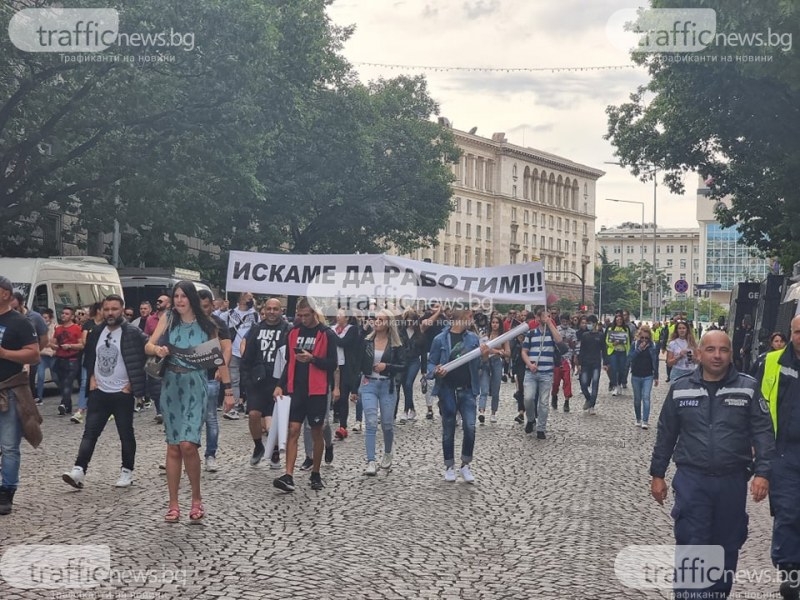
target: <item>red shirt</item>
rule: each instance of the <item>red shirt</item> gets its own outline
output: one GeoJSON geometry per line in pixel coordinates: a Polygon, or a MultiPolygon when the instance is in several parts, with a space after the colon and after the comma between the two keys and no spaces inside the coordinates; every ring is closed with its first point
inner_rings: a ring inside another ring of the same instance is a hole
{"type": "Polygon", "coordinates": [[[58,346],[55,352],[56,358],[76,358],[82,350],[74,348],[63,349],[64,344],[71,345],[77,345],[81,344],[82,332],[81,326],[73,323],[69,325],[60,325],[56,326],[54,336],[58,346]]]}

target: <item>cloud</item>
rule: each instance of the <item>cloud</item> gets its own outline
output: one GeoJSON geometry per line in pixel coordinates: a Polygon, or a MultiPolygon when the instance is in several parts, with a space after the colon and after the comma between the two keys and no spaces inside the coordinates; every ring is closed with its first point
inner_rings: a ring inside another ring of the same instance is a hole
{"type": "Polygon", "coordinates": [[[507,133],[510,135],[519,132],[545,133],[554,131],[555,127],[555,123],[547,123],[536,125],[528,123],[522,123],[524,124],[517,125],[508,129],[507,133]]]}
{"type": "Polygon", "coordinates": [[[500,9],[500,0],[464,0],[463,9],[467,19],[472,20],[495,13],[500,9]]]}

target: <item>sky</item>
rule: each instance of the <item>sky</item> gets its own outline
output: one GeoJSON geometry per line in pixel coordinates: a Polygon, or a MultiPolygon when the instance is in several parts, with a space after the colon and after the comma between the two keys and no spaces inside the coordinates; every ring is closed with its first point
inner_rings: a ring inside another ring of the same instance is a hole
{"type": "MultiPolygon", "coordinates": [[[[363,82],[406,74],[425,74],[431,95],[439,103],[441,115],[449,118],[455,128],[467,131],[477,126],[477,134],[488,138],[495,132],[505,132],[509,142],[553,153],[607,172],[597,183],[596,229],[642,219],[640,206],[605,201],[609,198],[645,202],[645,221],[653,221],[653,182],[643,183],[621,167],[604,162],[615,160],[613,146],[602,137],[607,131],[606,106],[626,102],[633,91],[648,81],[646,70],[632,66],[626,47],[626,34],[612,24],[621,22],[617,11],[636,8],[648,3],[621,0],[377,0],[336,0],[328,12],[337,25],[355,25],[355,32],[343,49],[363,82]],[[560,67],[626,66],[615,70],[493,72],[428,70],[369,66],[362,63],[444,67],[490,67],[498,69],[560,67]]],[[[687,175],[685,196],[672,195],[660,181],[657,191],[657,222],[660,227],[697,227],[695,203],[696,175],[687,175]]]]}

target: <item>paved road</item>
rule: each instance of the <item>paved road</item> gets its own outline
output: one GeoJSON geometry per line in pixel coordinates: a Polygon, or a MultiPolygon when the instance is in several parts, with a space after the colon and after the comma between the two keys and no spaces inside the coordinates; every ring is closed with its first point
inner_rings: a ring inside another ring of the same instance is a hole
{"type": "MultiPolygon", "coordinates": [[[[513,422],[512,384],[503,384],[499,424],[479,426],[474,465],[475,485],[444,483],[440,443],[440,423],[421,420],[397,428],[394,469],[375,478],[363,477],[363,434],[336,444],[334,466],[322,470],[327,487],[321,493],[309,490],[304,472],[296,474],[297,492],[288,496],[271,487],[274,474],[265,463],[254,468],[247,463],[251,449],[245,421],[222,421],[218,473],[203,473],[202,487],[208,516],[202,525],[188,525],[188,482],[181,488],[183,519],[177,526],[164,523],[167,484],[157,468],[165,450],[162,428],[154,423],[152,410],[138,414],[135,423],[138,446],[134,487],[122,490],[113,487],[119,471],[119,443],[112,423],[101,438],[83,491],[74,491],[59,478],[74,460],[82,428],[56,416],[55,398],[48,398],[43,411],[45,442],[38,451],[23,447],[22,481],[12,516],[0,518],[0,548],[8,549],[17,544],[108,544],[116,579],[111,586],[88,593],[15,589],[0,579],[0,598],[160,598],[521,598],[566,599],[668,598],[666,593],[625,588],[614,575],[614,557],[628,544],[671,544],[670,506],[660,507],[649,497],[648,464],[656,431],[634,428],[630,394],[615,399],[602,392],[595,418],[576,410],[551,416],[547,441],[535,440],[513,422]]],[[[750,536],[740,559],[740,568],[769,569],[770,518],[767,504],[750,505],[750,536]]],[[[777,598],[774,585],[748,583],[736,585],[737,598],[777,598]]],[[[665,389],[657,389],[652,422],[656,421],[665,389]]]]}

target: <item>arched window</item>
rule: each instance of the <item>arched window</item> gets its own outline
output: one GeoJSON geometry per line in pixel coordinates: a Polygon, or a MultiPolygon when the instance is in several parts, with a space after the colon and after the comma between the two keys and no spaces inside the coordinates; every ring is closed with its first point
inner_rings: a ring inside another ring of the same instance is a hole
{"type": "Polygon", "coordinates": [[[523,175],[523,199],[527,200],[530,199],[529,188],[531,176],[530,173],[530,168],[526,165],[523,175]]]}
{"type": "Polygon", "coordinates": [[[548,188],[548,203],[552,206],[554,203],[555,190],[556,182],[555,177],[552,172],[549,177],[548,188]]]}
{"type": "Polygon", "coordinates": [[[539,191],[538,187],[539,183],[539,177],[538,170],[534,168],[533,172],[531,184],[531,200],[535,202],[539,200],[539,191]]]}
{"type": "Polygon", "coordinates": [[[556,182],[556,206],[561,207],[562,205],[563,180],[561,175],[559,175],[556,182]]]}
{"type": "Polygon", "coordinates": [[[517,167],[516,163],[515,163],[512,168],[512,176],[516,181],[517,175],[517,167]]]}
{"type": "Polygon", "coordinates": [[[546,190],[547,186],[547,176],[545,171],[543,170],[541,174],[540,184],[539,191],[540,189],[539,198],[539,203],[546,203],[547,194],[546,190]]]}
{"type": "Polygon", "coordinates": [[[572,189],[572,202],[571,206],[572,210],[577,211],[578,209],[578,195],[579,191],[578,182],[575,180],[573,180],[572,189]]]}

